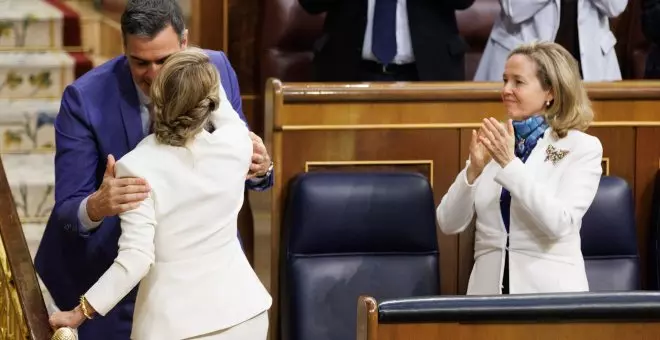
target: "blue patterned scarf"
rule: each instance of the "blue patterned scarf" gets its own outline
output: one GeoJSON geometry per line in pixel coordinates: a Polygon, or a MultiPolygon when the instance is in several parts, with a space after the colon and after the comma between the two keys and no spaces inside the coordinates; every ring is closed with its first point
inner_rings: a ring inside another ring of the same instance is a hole
{"type": "Polygon", "coordinates": [[[515,155],[524,162],[525,162],[536,145],[539,139],[543,137],[543,135],[548,127],[548,126],[543,115],[535,115],[521,121],[513,121],[513,126],[515,134],[515,155]]]}
{"type": "MultiPolygon", "coordinates": [[[[514,150],[516,156],[525,162],[538,142],[538,140],[542,138],[548,126],[543,115],[536,115],[521,121],[513,121],[513,126],[515,134],[515,145],[514,150]]],[[[509,232],[511,194],[504,188],[502,188],[500,203],[501,213],[506,230],[509,232]]]]}

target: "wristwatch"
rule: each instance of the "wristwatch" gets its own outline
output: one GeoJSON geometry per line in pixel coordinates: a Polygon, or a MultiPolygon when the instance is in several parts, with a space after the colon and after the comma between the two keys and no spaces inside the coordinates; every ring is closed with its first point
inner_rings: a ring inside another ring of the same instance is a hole
{"type": "Polygon", "coordinates": [[[274,164],[271,160],[271,163],[265,174],[258,176],[255,177],[259,178],[265,178],[270,176],[272,172],[274,167],[274,164]]]}

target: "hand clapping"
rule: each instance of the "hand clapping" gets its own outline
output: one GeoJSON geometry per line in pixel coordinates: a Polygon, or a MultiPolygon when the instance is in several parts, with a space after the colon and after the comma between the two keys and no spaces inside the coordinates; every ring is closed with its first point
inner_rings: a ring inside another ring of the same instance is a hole
{"type": "Polygon", "coordinates": [[[491,117],[492,118],[484,119],[478,135],[480,141],[494,160],[503,168],[516,157],[514,150],[515,136],[512,121],[509,119],[506,124],[506,128],[495,119],[491,117]]]}
{"type": "Polygon", "coordinates": [[[468,183],[472,184],[481,173],[485,167],[490,161],[491,157],[485,147],[480,141],[476,131],[472,129],[472,134],[470,146],[470,162],[469,166],[467,170],[467,179],[468,183]]]}

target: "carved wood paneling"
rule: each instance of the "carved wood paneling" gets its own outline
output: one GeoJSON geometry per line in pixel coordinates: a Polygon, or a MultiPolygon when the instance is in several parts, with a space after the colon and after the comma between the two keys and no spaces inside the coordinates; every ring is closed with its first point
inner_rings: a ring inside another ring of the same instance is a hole
{"type": "Polygon", "coordinates": [[[259,84],[258,75],[258,41],[260,32],[261,0],[222,0],[228,3],[228,28],[227,37],[228,41],[227,52],[230,61],[237,75],[241,92],[243,96],[243,110],[252,131],[263,136],[263,121],[262,88],[264,84],[259,84]]]}
{"type": "Polygon", "coordinates": [[[660,127],[641,127],[636,130],[637,137],[634,149],[629,150],[629,152],[635,152],[636,156],[634,164],[635,170],[634,187],[634,191],[636,208],[638,245],[643,265],[642,277],[646,282],[649,256],[658,256],[655,254],[649,254],[649,245],[657,240],[649,240],[651,225],[652,199],[653,195],[655,177],[660,169],[660,127]]]}
{"type": "Polygon", "coordinates": [[[261,86],[257,86],[256,77],[257,64],[256,57],[258,53],[257,48],[257,39],[259,31],[260,0],[227,0],[229,3],[229,28],[228,37],[229,41],[228,50],[228,54],[231,62],[237,74],[242,94],[259,94],[255,91],[261,86]]]}
{"type": "Polygon", "coordinates": [[[253,95],[243,95],[242,98],[243,112],[245,115],[249,126],[252,131],[259,135],[263,136],[263,119],[261,119],[263,110],[263,102],[261,96],[253,95]]]}
{"type": "Polygon", "coordinates": [[[609,160],[609,169],[610,175],[620,177],[626,180],[631,187],[634,187],[635,173],[635,132],[636,128],[632,127],[593,127],[586,132],[597,137],[603,146],[603,157],[609,160]]]}
{"type": "Polygon", "coordinates": [[[224,51],[226,52],[228,48],[228,15],[227,0],[191,0],[189,4],[190,8],[190,20],[189,35],[190,43],[201,48],[224,51]]]}

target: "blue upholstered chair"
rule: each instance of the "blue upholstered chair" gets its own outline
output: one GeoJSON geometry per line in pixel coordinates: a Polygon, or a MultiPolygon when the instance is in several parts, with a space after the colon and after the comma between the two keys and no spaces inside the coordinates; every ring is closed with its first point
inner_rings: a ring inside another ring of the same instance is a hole
{"type": "Polygon", "coordinates": [[[581,232],[582,244],[582,250],[585,261],[590,291],[627,291],[641,289],[640,266],[636,235],[635,208],[632,192],[626,181],[619,177],[603,176],[594,201],[583,219],[581,232]]]}
{"type": "Polygon", "coordinates": [[[439,295],[438,250],[435,217],[435,206],[431,188],[425,177],[415,173],[393,172],[361,173],[329,172],[313,172],[300,175],[290,184],[283,222],[280,294],[281,338],[288,340],[343,340],[355,338],[358,296],[366,294],[381,299],[439,295]]]}

